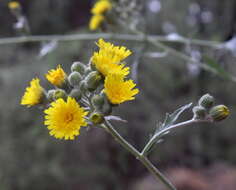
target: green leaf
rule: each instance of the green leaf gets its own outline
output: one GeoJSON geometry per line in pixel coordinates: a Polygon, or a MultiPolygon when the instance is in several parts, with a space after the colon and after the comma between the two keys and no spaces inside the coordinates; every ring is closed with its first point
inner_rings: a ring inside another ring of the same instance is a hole
{"type": "Polygon", "coordinates": [[[160,124],[156,131],[156,133],[161,131],[165,129],[174,124],[181,114],[186,110],[192,106],[192,103],[190,103],[188,104],[183,106],[176,110],[172,113],[171,114],[167,113],[165,118],[164,122],[160,124]]]}

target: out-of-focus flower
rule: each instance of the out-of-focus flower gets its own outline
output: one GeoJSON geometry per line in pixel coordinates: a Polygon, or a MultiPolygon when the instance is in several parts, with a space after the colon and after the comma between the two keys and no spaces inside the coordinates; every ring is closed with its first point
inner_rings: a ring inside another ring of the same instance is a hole
{"type": "Polygon", "coordinates": [[[69,140],[74,140],[74,138],[80,134],[80,128],[83,126],[87,126],[86,122],[85,117],[88,113],[77,103],[75,99],[68,97],[66,103],[63,99],[59,99],[54,102],[51,103],[51,107],[50,107],[43,112],[47,115],[45,115],[45,124],[50,131],[50,135],[56,137],[54,138],[69,140]]]}
{"type": "Polygon", "coordinates": [[[8,3],[8,8],[11,9],[17,9],[21,7],[20,3],[16,1],[12,1],[8,3]]]}
{"type": "Polygon", "coordinates": [[[58,69],[53,69],[49,71],[48,72],[45,76],[48,81],[52,84],[58,87],[62,86],[63,82],[64,83],[67,76],[63,69],[62,69],[60,65],[56,68],[58,69]]]}
{"type": "Polygon", "coordinates": [[[108,0],[101,0],[97,1],[91,10],[91,13],[95,15],[102,14],[106,12],[107,11],[111,10],[112,6],[111,2],[108,0]]]}
{"type": "Polygon", "coordinates": [[[137,93],[138,95],[139,90],[133,88],[137,85],[132,81],[134,80],[129,80],[125,81],[124,78],[124,76],[119,74],[114,73],[109,75],[108,75],[105,80],[104,88],[104,92],[112,104],[119,104],[130,100],[134,100],[136,98],[134,97],[137,93]]]}
{"type": "Polygon", "coordinates": [[[44,96],[44,91],[40,84],[40,80],[37,78],[35,78],[30,82],[30,86],[26,88],[26,90],[21,100],[21,105],[27,105],[29,107],[35,105],[36,105],[42,102],[43,94],[44,96]]]}
{"type": "Polygon", "coordinates": [[[106,18],[102,15],[98,14],[97,15],[93,15],[90,20],[89,27],[89,29],[93,31],[94,30],[98,29],[104,20],[106,18]]]}

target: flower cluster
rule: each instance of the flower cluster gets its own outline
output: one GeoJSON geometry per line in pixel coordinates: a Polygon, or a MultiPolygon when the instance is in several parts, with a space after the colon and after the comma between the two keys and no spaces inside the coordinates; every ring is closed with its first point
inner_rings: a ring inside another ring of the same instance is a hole
{"type": "Polygon", "coordinates": [[[93,15],[90,20],[89,26],[90,30],[95,30],[99,28],[102,23],[105,19],[105,18],[104,14],[108,11],[111,10],[112,6],[112,2],[111,4],[110,0],[98,0],[95,4],[91,10],[92,15],[93,15]]]}
{"type": "Polygon", "coordinates": [[[58,139],[73,140],[80,132],[80,128],[84,126],[101,124],[104,120],[106,116],[111,115],[114,106],[134,99],[139,90],[135,88],[135,84],[131,79],[127,79],[129,72],[129,68],[123,62],[132,52],[124,47],[115,46],[109,42],[105,42],[103,39],[99,39],[97,43],[99,50],[98,52],[94,52],[90,62],[86,64],[79,62],[74,62],[71,67],[71,72],[68,76],[60,65],[55,69],[49,70],[45,77],[55,88],[47,91],[40,85],[40,80],[36,77],[30,82],[30,86],[26,88],[26,90],[21,100],[21,104],[30,107],[30,106],[39,105],[46,107],[44,111],[45,115],[45,124],[49,130],[51,135],[58,139]]]}

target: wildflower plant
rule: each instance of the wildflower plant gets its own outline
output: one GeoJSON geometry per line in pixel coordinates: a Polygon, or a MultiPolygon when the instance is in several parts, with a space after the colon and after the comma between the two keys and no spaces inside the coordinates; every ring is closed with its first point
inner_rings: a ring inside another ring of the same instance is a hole
{"type": "MultiPolygon", "coordinates": [[[[118,117],[112,115],[112,111],[123,103],[130,101],[135,99],[139,92],[134,81],[129,78],[129,68],[124,61],[127,57],[131,55],[131,51],[122,46],[116,46],[99,38],[97,45],[99,50],[93,54],[88,64],[78,62],[74,62],[71,67],[71,73],[67,75],[65,71],[59,66],[45,74],[45,78],[55,87],[47,91],[40,85],[40,81],[37,77],[31,81],[22,98],[21,104],[29,107],[39,105],[44,107],[45,120],[44,123],[47,127],[50,135],[57,139],[70,140],[75,140],[79,135],[82,127],[99,127],[105,129],[119,143],[139,160],[149,171],[166,185],[170,189],[175,190],[174,185],[149,161],[148,156],[156,145],[170,132],[174,129],[195,123],[220,121],[226,118],[229,114],[229,109],[223,105],[215,105],[214,99],[211,95],[207,94],[201,97],[197,105],[192,108],[193,115],[192,119],[180,123],[176,123],[180,115],[192,106],[192,103],[182,106],[171,114],[167,114],[164,122],[158,124],[152,136],[141,151],[138,150],[121,136],[114,128],[110,120],[124,121],[118,117]]],[[[107,9],[101,7],[92,9],[94,13],[106,11],[107,9]]],[[[105,0],[101,0],[104,6],[107,5],[105,0]]]]}

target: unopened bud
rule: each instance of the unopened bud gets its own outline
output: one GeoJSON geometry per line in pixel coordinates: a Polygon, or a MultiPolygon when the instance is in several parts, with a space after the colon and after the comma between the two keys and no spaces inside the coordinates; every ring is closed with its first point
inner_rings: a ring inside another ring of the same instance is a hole
{"type": "Polygon", "coordinates": [[[102,79],[101,73],[100,75],[97,71],[92,71],[94,72],[90,72],[86,78],[85,77],[86,85],[87,89],[91,91],[95,90],[99,85],[102,79]]]}
{"type": "Polygon", "coordinates": [[[205,119],[206,115],[206,111],[204,107],[200,106],[196,106],[192,108],[194,109],[192,110],[194,114],[194,119],[205,119]]]}
{"type": "Polygon", "coordinates": [[[72,89],[72,90],[69,95],[69,96],[75,98],[78,102],[81,98],[82,94],[80,90],[78,89],[72,89]]]}
{"type": "Polygon", "coordinates": [[[215,121],[219,121],[223,120],[228,117],[228,116],[230,112],[228,108],[229,107],[227,107],[224,105],[220,105],[216,106],[211,109],[209,115],[210,113],[211,118],[215,121]]]}
{"type": "Polygon", "coordinates": [[[55,90],[53,89],[54,90],[49,90],[47,93],[47,98],[49,102],[55,101],[54,100],[54,96],[55,90]]]}
{"type": "Polygon", "coordinates": [[[199,101],[199,105],[207,109],[210,109],[214,104],[214,97],[208,94],[206,94],[202,96],[199,101]]]}
{"type": "Polygon", "coordinates": [[[87,67],[85,71],[85,75],[87,75],[91,73],[92,71],[93,70],[89,67],[87,67]]]}
{"type": "Polygon", "coordinates": [[[80,82],[81,82],[82,78],[81,74],[78,72],[75,71],[73,72],[69,75],[68,80],[71,86],[76,87],[74,86],[79,86],[80,82]]]}
{"type": "Polygon", "coordinates": [[[85,73],[86,67],[83,63],[79,62],[74,62],[71,67],[71,71],[74,72],[74,71],[78,72],[82,75],[85,73]]]}
{"type": "Polygon", "coordinates": [[[100,124],[104,121],[104,117],[103,114],[96,112],[95,112],[91,114],[89,120],[95,124],[100,124]]]}
{"type": "Polygon", "coordinates": [[[67,99],[67,95],[65,91],[61,89],[56,89],[54,93],[53,99],[56,100],[60,98],[61,98],[65,100],[67,99]]]}
{"type": "Polygon", "coordinates": [[[103,96],[99,94],[100,95],[94,95],[91,100],[92,101],[92,105],[97,109],[99,109],[103,106],[104,102],[104,97],[103,96]]]}

